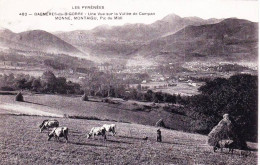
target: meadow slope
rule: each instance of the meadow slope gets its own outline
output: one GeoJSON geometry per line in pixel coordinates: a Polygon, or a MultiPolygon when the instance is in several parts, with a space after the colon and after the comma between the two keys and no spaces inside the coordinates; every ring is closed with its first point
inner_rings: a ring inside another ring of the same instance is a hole
{"type": "MultiPolygon", "coordinates": [[[[118,104],[112,104],[101,102],[85,101],[81,101],[81,97],[77,96],[46,95],[42,94],[24,94],[25,102],[18,102],[14,101],[14,95],[0,95],[0,109],[7,106],[13,105],[14,107],[12,112],[21,113],[22,108],[16,108],[19,107],[28,107],[27,110],[32,109],[38,110],[35,115],[40,115],[42,111],[50,113],[50,115],[43,115],[46,116],[54,116],[59,117],[64,115],[86,117],[93,117],[104,120],[113,120],[122,122],[126,122],[142,124],[147,125],[154,125],[159,119],[163,118],[164,122],[169,127],[176,130],[183,130],[187,131],[190,126],[191,120],[187,116],[168,112],[158,108],[147,109],[143,110],[138,108],[139,106],[135,104],[131,101],[125,102],[118,104]]],[[[37,111],[31,111],[30,115],[37,111]]]]}
{"type": "Polygon", "coordinates": [[[105,123],[112,123],[105,121],[95,121],[75,119],[58,118],[60,125],[69,127],[69,143],[65,143],[63,138],[60,143],[53,140],[47,142],[47,132],[40,133],[38,126],[42,120],[46,119],[46,117],[3,115],[0,115],[0,158],[0,164],[257,164],[257,152],[253,152],[247,157],[240,157],[238,150],[232,155],[227,153],[227,151],[214,153],[211,147],[206,144],[207,137],[202,135],[186,133],[170,130],[162,129],[163,143],[156,142],[156,127],[125,123],[117,123],[117,133],[116,137],[108,136],[108,140],[104,142],[103,140],[97,138],[96,140],[86,138],[86,134],[93,126],[100,126],[105,123]],[[147,141],[141,138],[149,137],[147,141]]]}
{"type": "MultiPolygon", "coordinates": [[[[214,153],[212,147],[207,144],[207,136],[182,132],[176,130],[162,129],[163,143],[156,142],[156,133],[157,127],[133,123],[151,124],[157,118],[152,118],[155,113],[161,118],[164,113],[157,111],[152,112],[134,111],[130,109],[120,109],[120,105],[97,102],[86,102],[80,101],[80,97],[69,97],[53,95],[31,95],[26,94],[24,97],[26,102],[14,102],[14,95],[0,95],[0,164],[121,164],[221,164],[257,164],[257,143],[248,143],[250,148],[253,149],[248,157],[240,156],[238,149],[233,155],[227,151],[214,153]],[[62,142],[51,141],[47,141],[47,131],[40,133],[39,126],[43,120],[49,118],[53,118],[59,120],[61,126],[67,126],[69,129],[69,143],[65,143],[64,139],[61,139],[62,142]],[[92,127],[104,125],[102,124],[116,123],[117,136],[108,136],[107,142],[100,139],[87,139],[86,135],[92,127]],[[64,114],[74,115],[91,116],[112,120],[120,119],[118,122],[95,120],[64,118],[64,114]],[[119,121],[125,119],[128,123],[119,121]],[[144,137],[148,137],[148,140],[143,140],[144,137]]],[[[175,127],[183,127],[182,124],[189,125],[180,116],[175,116],[175,120],[170,124],[176,123],[175,127]]],[[[167,120],[173,120],[172,117],[167,120]]]]}

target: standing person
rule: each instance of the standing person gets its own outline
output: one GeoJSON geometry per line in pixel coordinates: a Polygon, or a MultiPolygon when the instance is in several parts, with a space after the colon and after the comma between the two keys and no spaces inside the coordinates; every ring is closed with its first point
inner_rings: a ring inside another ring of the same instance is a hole
{"type": "Polygon", "coordinates": [[[157,142],[161,142],[162,140],[161,132],[159,128],[157,131],[157,142]]]}

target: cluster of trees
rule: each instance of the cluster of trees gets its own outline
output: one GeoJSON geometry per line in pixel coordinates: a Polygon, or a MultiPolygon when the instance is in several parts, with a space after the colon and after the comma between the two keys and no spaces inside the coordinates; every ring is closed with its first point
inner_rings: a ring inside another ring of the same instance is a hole
{"type": "Polygon", "coordinates": [[[118,85],[114,86],[110,85],[102,85],[96,90],[93,89],[93,88],[89,90],[85,90],[88,95],[94,96],[105,97],[109,97],[124,98],[126,92],[126,88],[125,85],[118,85]]]}
{"type": "MultiPolygon", "coordinates": [[[[147,92],[143,92],[142,89],[143,89],[140,84],[135,88],[130,88],[128,84],[123,81],[118,77],[116,75],[103,73],[104,72],[96,72],[95,74],[89,77],[83,82],[82,88],[87,94],[92,96],[109,97],[115,97],[119,98],[136,100],[140,101],[157,102],[155,103],[161,102],[176,103],[176,100],[177,96],[166,93],[158,92],[154,92],[151,90],[147,90],[147,92]]],[[[146,75],[141,75],[144,76],[146,75]]]]}
{"type": "Polygon", "coordinates": [[[147,92],[142,92],[134,88],[132,88],[127,92],[126,93],[124,97],[126,99],[130,99],[134,100],[143,101],[159,103],[176,103],[177,96],[176,95],[172,95],[167,93],[159,92],[154,92],[151,90],[147,90],[147,92]]]}
{"type": "Polygon", "coordinates": [[[176,103],[178,96],[169,94],[168,93],[158,92],[154,92],[151,90],[146,91],[148,92],[142,92],[142,91],[135,88],[130,88],[128,89],[127,90],[125,85],[118,85],[114,86],[110,85],[111,86],[104,85],[96,91],[92,90],[91,90],[87,92],[88,94],[93,96],[108,97],[113,97],[122,98],[126,100],[130,99],[133,100],[149,102],[162,103],[176,103]]]}
{"type": "Polygon", "coordinates": [[[257,101],[258,99],[257,76],[255,76],[244,74],[239,75],[234,75],[227,79],[223,78],[217,78],[211,81],[209,81],[203,86],[199,88],[201,94],[185,98],[184,101],[186,105],[187,109],[187,114],[194,119],[192,130],[196,132],[203,133],[207,134],[216,124],[223,118],[223,114],[228,113],[233,119],[236,124],[241,135],[245,138],[243,139],[255,141],[257,140],[257,118],[258,110],[257,101]]]}
{"type": "MultiPolygon", "coordinates": [[[[89,73],[88,78],[83,81],[82,88],[87,94],[92,96],[109,97],[115,97],[119,98],[136,100],[141,101],[158,102],[162,102],[175,103],[176,101],[176,96],[165,93],[159,92],[153,92],[152,90],[148,90],[146,93],[142,92],[142,88],[140,84],[135,88],[130,88],[128,84],[130,83],[125,81],[123,81],[121,76],[116,74],[110,73],[98,72],[98,71],[94,73],[93,74],[89,73]]],[[[138,77],[138,81],[149,78],[149,74],[137,74],[134,76],[138,77]]]]}
{"type": "Polygon", "coordinates": [[[14,76],[14,74],[0,76],[0,86],[1,90],[28,90],[36,92],[44,93],[48,93],[69,94],[81,94],[82,92],[79,84],[68,81],[63,77],[57,77],[50,71],[45,71],[42,76],[37,78],[34,77],[29,75],[20,74],[16,76],[14,76]]]}

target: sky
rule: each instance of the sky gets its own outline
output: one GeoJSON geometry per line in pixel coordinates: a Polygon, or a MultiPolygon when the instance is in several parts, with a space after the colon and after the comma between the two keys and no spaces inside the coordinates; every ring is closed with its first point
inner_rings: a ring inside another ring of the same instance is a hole
{"type": "Polygon", "coordinates": [[[15,32],[21,32],[23,31],[40,29],[52,32],[59,31],[86,30],[94,28],[100,25],[108,25],[113,26],[122,25],[128,23],[141,23],[150,24],[168,15],[173,13],[182,17],[196,16],[204,19],[215,18],[224,18],[235,17],[252,21],[258,22],[259,18],[258,7],[259,9],[259,2],[254,0],[0,0],[0,27],[9,29],[15,32]],[[111,13],[118,12],[136,12],[138,14],[134,16],[124,16],[122,20],[95,20],[97,21],[89,20],[55,20],[54,17],[38,16],[34,16],[34,13],[47,12],[82,12],[86,13],[95,12],[106,12],[111,13]],[[95,10],[77,9],[71,9],[75,6],[89,6],[94,5],[104,6],[104,9],[95,10]],[[139,12],[146,13],[155,13],[155,15],[148,16],[146,15],[140,15],[139,12]],[[26,16],[18,15],[21,13],[33,14],[30,16],[26,16]]]}

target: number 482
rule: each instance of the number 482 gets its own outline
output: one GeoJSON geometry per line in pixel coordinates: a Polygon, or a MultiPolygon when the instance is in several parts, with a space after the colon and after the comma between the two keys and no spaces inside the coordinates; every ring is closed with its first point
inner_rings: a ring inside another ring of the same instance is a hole
{"type": "Polygon", "coordinates": [[[27,13],[21,12],[23,13],[19,13],[20,16],[27,16],[27,13]]]}

